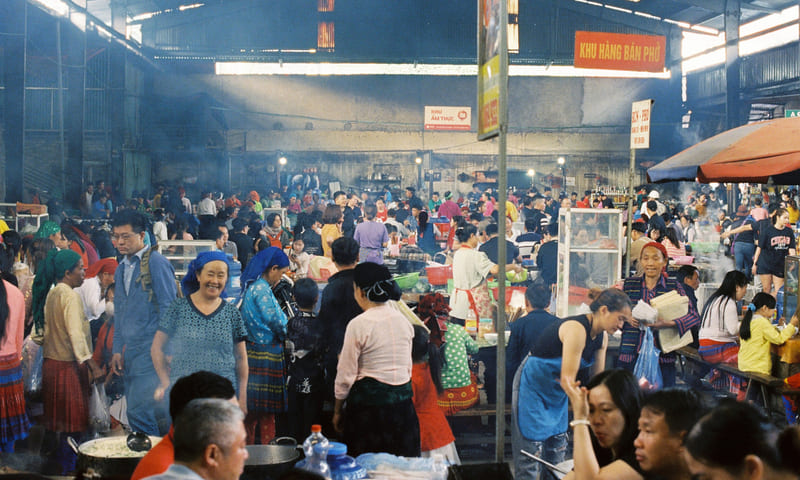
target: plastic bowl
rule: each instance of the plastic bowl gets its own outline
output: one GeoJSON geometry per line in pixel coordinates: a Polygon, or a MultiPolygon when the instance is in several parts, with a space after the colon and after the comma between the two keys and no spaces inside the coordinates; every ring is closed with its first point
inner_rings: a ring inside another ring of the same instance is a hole
{"type": "Polygon", "coordinates": [[[394,279],[397,283],[401,290],[409,290],[413,288],[416,284],[419,278],[420,273],[418,272],[408,274],[394,277],[394,279]]]}

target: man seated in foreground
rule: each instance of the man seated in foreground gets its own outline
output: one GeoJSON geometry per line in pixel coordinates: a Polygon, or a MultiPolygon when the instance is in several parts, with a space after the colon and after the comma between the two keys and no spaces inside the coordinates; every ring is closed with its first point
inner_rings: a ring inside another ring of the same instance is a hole
{"type": "Polygon", "coordinates": [[[673,480],[688,480],[692,478],[683,454],[685,438],[696,422],[707,413],[708,409],[699,395],[692,390],[672,388],[655,392],[645,397],[639,419],[639,434],[634,442],[636,459],[645,475],[644,479],[673,480]]]}
{"type": "Polygon", "coordinates": [[[209,398],[227,400],[237,404],[236,393],[232,384],[229,380],[219,375],[205,371],[201,371],[178,379],[170,391],[169,413],[174,423],[168,434],[145,455],[139,463],[130,480],[139,480],[147,477],[165,472],[174,460],[174,435],[176,419],[190,402],[196,399],[209,398]]]}
{"type": "Polygon", "coordinates": [[[175,461],[164,473],[148,477],[152,480],[237,480],[242,473],[248,454],[246,447],[246,432],[244,426],[244,414],[235,403],[220,399],[195,399],[188,404],[175,420],[174,437],[174,447],[175,461]]]}

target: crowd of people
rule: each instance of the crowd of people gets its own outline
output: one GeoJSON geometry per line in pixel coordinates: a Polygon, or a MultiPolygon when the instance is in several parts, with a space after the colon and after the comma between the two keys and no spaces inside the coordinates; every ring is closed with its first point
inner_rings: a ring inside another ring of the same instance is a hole
{"type": "MultiPolygon", "coordinates": [[[[80,221],[51,201],[51,219],[32,232],[4,231],[0,252],[0,406],[0,451],[12,451],[36,422],[48,431],[40,452],[52,460],[58,474],[75,471],[75,457],[66,438],[88,439],[93,432],[89,409],[92,385],[102,385],[111,399],[114,422],[164,439],[141,463],[134,478],[181,478],[187,468],[198,474],[216,468],[215,447],[230,461],[222,475],[241,474],[244,446],[287,435],[302,441],[314,423],[330,426],[330,435],[344,440],[350,453],[383,452],[406,456],[443,455],[450,463],[460,462],[447,416],[478,403],[479,379],[470,358],[479,348],[464,326],[494,316],[494,300],[488,284],[505,263],[505,271],[528,274],[523,261],[535,264],[540,274],[534,283],[524,282],[527,315],[512,323],[506,367],[513,412],[514,461],[516,478],[537,478],[548,473],[528,453],[554,464],[564,460],[571,440],[575,463],[573,478],[713,478],[713,472],[761,472],[752,478],[797,478],[800,434],[795,428],[780,433],[750,404],[730,402],[710,408],[694,390],[678,388],[675,353],[661,353],[658,362],[663,390],[644,393],[633,372],[646,337],[644,327],[695,333],[701,355],[709,362],[737,363],[742,371],[770,373],[769,345],[784,341],[798,331],[795,315],[780,332],[771,323],[786,255],[794,253],[794,191],[787,191],[780,203],[758,196],[751,206],[740,205],[732,222],[716,192],[699,191],[683,201],[663,201],[658,191],[641,192],[630,233],[632,271],[618,288],[592,288],[582,314],[560,319],[551,312],[557,275],[558,217],[561,208],[613,208],[614,202],[601,192],[555,196],[549,188],[509,192],[505,220],[498,217],[496,191],[477,188],[464,195],[432,192],[426,203],[411,186],[393,197],[391,192],[326,192],[287,188],[280,192],[221,195],[205,191],[194,205],[182,189],[162,185],[150,199],[139,193],[125,202],[101,184],[88,186],[80,200],[80,221]],[[712,236],[721,253],[733,257],[735,267],[701,309],[696,302],[698,270],[688,265],[673,272],[667,265],[691,252],[691,243],[712,236]],[[402,294],[391,273],[418,271],[434,258],[453,266],[452,294],[431,293],[421,297],[414,316],[396,304],[402,294]],[[181,279],[156,246],[165,240],[214,240],[214,249],[198,253],[181,279]],[[671,291],[689,298],[686,315],[666,320],[645,315],[639,305],[671,291]],[[742,447],[729,455],[711,446],[736,416],[748,424],[725,434],[742,440],[742,447]],[[229,301],[226,293],[234,262],[241,263],[241,294],[229,301]],[[609,336],[622,333],[617,365],[605,365],[609,336]],[[750,300],[740,321],[741,300],[756,274],[763,291],[750,300]],[[23,371],[42,374],[39,390],[23,381],[23,371]],[[506,259],[497,258],[497,244],[506,241],[506,259]],[[320,280],[320,264],[332,275],[320,280]]],[[[742,380],[714,371],[709,378],[716,387],[741,395],[742,380]]]]}

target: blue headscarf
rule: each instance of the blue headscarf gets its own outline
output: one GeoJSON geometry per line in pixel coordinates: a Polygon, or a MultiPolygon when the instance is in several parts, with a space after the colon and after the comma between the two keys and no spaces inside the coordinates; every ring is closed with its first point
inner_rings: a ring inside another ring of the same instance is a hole
{"type": "MultiPolygon", "coordinates": [[[[227,255],[221,251],[204,251],[199,253],[197,257],[189,264],[186,274],[181,281],[181,285],[184,296],[186,297],[195,292],[199,289],[199,282],[197,278],[197,272],[200,272],[205,265],[212,261],[224,261],[228,267],[228,272],[230,272],[230,264],[227,255]]],[[[225,297],[224,287],[220,297],[225,297]]]]}
{"type": "Polygon", "coordinates": [[[246,267],[241,276],[242,296],[243,296],[248,286],[257,279],[267,270],[275,266],[281,268],[289,266],[289,258],[280,248],[274,247],[268,247],[260,252],[248,262],[246,267]]]}

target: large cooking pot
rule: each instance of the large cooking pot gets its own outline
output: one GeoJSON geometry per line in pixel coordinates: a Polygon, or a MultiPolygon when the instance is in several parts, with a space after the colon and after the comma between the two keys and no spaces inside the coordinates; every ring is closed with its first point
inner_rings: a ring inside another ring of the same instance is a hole
{"type": "MultiPolygon", "coordinates": [[[[126,436],[115,436],[91,440],[78,445],[73,439],[69,439],[78,456],[76,471],[76,478],[86,480],[128,480],[146,451],[136,452],[129,449],[126,443],[126,436]]],[[[150,436],[151,444],[155,445],[160,441],[161,437],[150,436]]]]}
{"type": "Polygon", "coordinates": [[[279,476],[292,468],[301,459],[301,453],[297,446],[296,441],[290,437],[281,437],[273,440],[269,445],[246,445],[249,456],[245,463],[244,471],[240,478],[242,480],[267,480],[272,479],[276,480],[279,476]]]}

